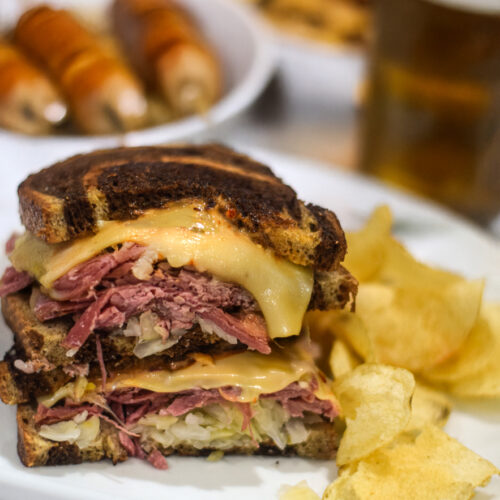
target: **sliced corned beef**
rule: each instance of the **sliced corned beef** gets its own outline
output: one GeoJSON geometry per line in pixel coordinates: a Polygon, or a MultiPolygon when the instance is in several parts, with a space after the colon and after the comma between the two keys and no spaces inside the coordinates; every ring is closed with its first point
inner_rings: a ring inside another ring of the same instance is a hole
{"type": "Polygon", "coordinates": [[[3,297],[12,293],[15,293],[25,288],[30,285],[33,281],[32,277],[28,273],[24,271],[17,271],[14,267],[10,266],[5,271],[1,279],[0,286],[0,297],[3,297]]]}
{"type": "Polygon", "coordinates": [[[243,420],[241,430],[244,431],[248,428],[250,429],[251,432],[250,422],[253,416],[253,412],[250,404],[248,403],[236,403],[243,416],[243,420]]]}
{"type": "Polygon", "coordinates": [[[273,399],[279,401],[286,410],[294,417],[303,417],[306,411],[322,415],[332,419],[338,414],[338,411],[329,400],[322,400],[317,398],[314,393],[318,385],[315,379],[308,387],[301,387],[298,381],[277,392],[263,395],[260,397],[268,399],[273,399]]]}
{"type": "MultiPolygon", "coordinates": [[[[247,293],[236,293],[234,285],[228,285],[232,290],[218,297],[204,290],[198,296],[192,291],[180,291],[167,278],[130,285],[120,286],[106,289],[84,311],[68,334],[62,345],[68,349],[77,350],[84,344],[90,334],[96,329],[110,330],[117,327],[122,327],[128,319],[150,309],[158,314],[167,330],[190,330],[197,322],[197,316],[209,321],[229,335],[234,337],[251,348],[266,354],[270,353],[269,339],[264,321],[261,316],[253,313],[234,315],[224,312],[222,308],[230,306],[237,307],[248,302],[247,293]]],[[[220,281],[215,288],[221,291],[220,281]]],[[[45,311],[50,308],[44,303],[45,311]]]]}
{"type": "Polygon", "coordinates": [[[215,308],[207,311],[198,313],[200,317],[213,323],[227,334],[234,337],[247,346],[264,354],[268,354],[272,351],[269,345],[269,338],[264,320],[261,316],[251,313],[239,317],[229,314],[218,308],[215,308]]]}
{"type": "Polygon", "coordinates": [[[44,294],[36,287],[34,287],[32,293],[33,312],[39,321],[45,321],[59,317],[79,312],[90,306],[93,303],[94,299],[89,299],[82,301],[62,301],[54,300],[44,294]]]}
{"type": "Polygon", "coordinates": [[[168,465],[166,460],[159,450],[155,449],[148,455],[147,459],[154,467],[161,470],[165,470],[168,469],[168,465]]]}
{"type": "Polygon", "coordinates": [[[54,282],[52,286],[52,297],[58,300],[80,300],[95,296],[94,289],[102,280],[107,275],[114,269],[127,262],[132,262],[138,259],[145,251],[145,247],[130,243],[124,243],[120,249],[110,253],[104,253],[78,265],[73,268],[54,282]]]}
{"type": "Polygon", "coordinates": [[[72,406],[59,406],[48,408],[42,404],[39,404],[35,416],[35,422],[37,425],[48,424],[48,425],[62,421],[69,420],[82,412],[87,411],[89,416],[95,415],[99,415],[102,413],[102,409],[94,405],[85,404],[72,406]]]}
{"type": "Polygon", "coordinates": [[[119,431],[119,435],[118,433],[120,443],[125,449],[127,452],[129,456],[135,456],[135,450],[136,450],[134,442],[130,436],[128,435],[123,431],[119,431]]]}
{"type": "Polygon", "coordinates": [[[8,256],[14,249],[16,240],[21,236],[17,233],[15,232],[11,234],[11,235],[5,244],[5,252],[8,256]]]}
{"type": "Polygon", "coordinates": [[[200,389],[194,389],[177,395],[172,403],[159,411],[160,415],[165,415],[180,416],[194,409],[206,406],[210,404],[218,403],[224,400],[224,399],[217,389],[206,390],[200,389]]]}
{"type": "Polygon", "coordinates": [[[153,286],[142,284],[140,285],[132,285],[108,289],[102,294],[86,309],[68,333],[62,344],[63,347],[68,349],[77,350],[84,344],[90,334],[96,329],[111,329],[115,327],[121,327],[128,318],[144,312],[149,304],[156,298],[164,296],[162,290],[153,286]]]}

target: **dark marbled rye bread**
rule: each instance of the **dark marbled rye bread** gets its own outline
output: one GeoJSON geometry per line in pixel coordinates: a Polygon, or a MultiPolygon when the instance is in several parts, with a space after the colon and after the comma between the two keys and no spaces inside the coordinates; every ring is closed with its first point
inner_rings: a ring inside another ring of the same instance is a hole
{"type": "Polygon", "coordinates": [[[21,218],[27,229],[49,243],[64,242],[96,231],[98,220],[121,220],[135,218],[148,209],[164,207],[176,202],[194,200],[203,202],[207,208],[215,208],[235,226],[244,231],[255,241],[279,255],[301,265],[310,266],[317,270],[334,270],[343,259],[347,249],[344,234],[335,215],[330,211],[298,200],[295,191],[285,184],[266,166],[223,146],[211,144],[200,146],[119,148],[75,156],[29,176],[18,188],[21,218]]]}

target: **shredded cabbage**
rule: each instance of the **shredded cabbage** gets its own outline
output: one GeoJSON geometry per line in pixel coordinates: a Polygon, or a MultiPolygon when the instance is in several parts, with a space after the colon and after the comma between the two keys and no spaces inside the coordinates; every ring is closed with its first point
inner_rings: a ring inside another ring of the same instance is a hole
{"type": "Polygon", "coordinates": [[[263,399],[251,405],[253,414],[249,428],[242,430],[243,414],[237,406],[230,403],[212,404],[200,409],[196,409],[180,417],[153,415],[145,415],[131,430],[141,435],[141,440],[145,443],[153,441],[165,447],[172,447],[182,444],[188,444],[197,449],[210,448],[222,450],[238,447],[255,448],[257,444],[271,439],[277,447],[281,449],[290,444],[295,444],[305,441],[309,433],[301,419],[290,416],[277,401],[270,399],[263,399]]]}
{"type": "MultiPolygon", "coordinates": [[[[161,324],[160,317],[151,311],[146,311],[139,316],[130,318],[122,331],[116,330],[117,335],[121,333],[128,337],[135,337],[138,339],[133,351],[136,356],[141,359],[163,351],[175,345],[186,331],[182,329],[172,331],[169,333],[161,324]]],[[[236,344],[238,339],[227,333],[213,322],[197,317],[196,320],[204,333],[214,334],[231,344],[236,344]]]]}
{"type": "Polygon", "coordinates": [[[123,333],[124,336],[131,337],[140,337],[141,333],[141,328],[139,323],[139,319],[136,317],[131,317],[127,322],[126,326],[121,333],[119,329],[118,329],[113,332],[113,333],[118,334],[123,333]]]}
{"type": "Polygon", "coordinates": [[[98,436],[100,431],[100,422],[98,416],[93,416],[89,419],[82,421],[82,415],[89,412],[83,412],[72,419],[74,420],[63,421],[49,425],[42,425],[39,431],[40,436],[49,440],[59,442],[67,441],[71,443],[76,443],[80,449],[86,448],[94,442],[98,436]]]}
{"type": "Polygon", "coordinates": [[[86,448],[94,442],[98,436],[100,431],[100,420],[98,416],[93,416],[81,423],[77,424],[80,430],[80,434],[76,441],[77,446],[81,449],[86,448]]]}
{"type": "Polygon", "coordinates": [[[169,333],[160,323],[159,317],[151,311],[147,311],[141,314],[139,318],[133,317],[129,319],[123,333],[126,336],[137,337],[138,339],[133,351],[136,356],[141,359],[163,351],[175,345],[186,331],[181,329],[173,331],[169,333]]]}

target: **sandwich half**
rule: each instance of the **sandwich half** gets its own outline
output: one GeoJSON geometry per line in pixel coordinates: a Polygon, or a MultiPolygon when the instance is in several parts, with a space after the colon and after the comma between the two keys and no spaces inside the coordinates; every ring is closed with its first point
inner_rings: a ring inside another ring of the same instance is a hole
{"type": "Polygon", "coordinates": [[[5,247],[12,265],[5,272],[0,285],[3,315],[14,334],[14,344],[0,364],[0,397],[6,404],[18,404],[18,451],[26,466],[71,463],[109,458],[115,463],[131,456],[146,458],[159,468],[167,467],[163,457],[172,453],[201,455],[213,452],[256,454],[291,454],[319,458],[333,457],[337,448],[339,407],[325,377],[315,366],[305,346],[304,316],[307,310],[353,308],[358,282],[340,265],[347,249],[343,232],[333,212],[302,202],[269,168],[221,145],[121,148],[77,156],[29,176],[18,188],[20,212],[26,233],[11,238],[5,247]]]}
{"type": "Polygon", "coordinates": [[[150,359],[122,371],[109,373],[106,379],[81,376],[46,395],[18,407],[18,449],[21,460],[27,466],[66,464],[109,458],[115,463],[133,456],[146,459],[159,468],[167,468],[164,456],[174,453],[185,455],[207,455],[213,452],[236,454],[293,455],[312,458],[334,458],[338,446],[340,422],[338,404],[324,376],[318,371],[309,355],[295,343],[291,348],[266,355],[249,351],[200,359],[182,369],[170,370],[150,359]]]}
{"type": "Polygon", "coordinates": [[[253,350],[268,355],[273,345],[301,334],[304,313],[310,309],[335,309],[353,306],[357,282],[341,265],[346,249],[344,234],[333,212],[300,202],[293,191],[263,165],[220,145],[177,147],[122,148],[73,157],[28,177],[18,188],[21,218],[27,232],[9,242],[7,250],[12,265],[4,274],[0,290],[4,317],[15,334],[15,348],[8,359],[12,366],[25,373],[37,373],[64,366],[69,373],[86,371],[91,362],[115,362],[127,357],[160,356],[171,362],[183,361],[190,353],[253,350]]]}

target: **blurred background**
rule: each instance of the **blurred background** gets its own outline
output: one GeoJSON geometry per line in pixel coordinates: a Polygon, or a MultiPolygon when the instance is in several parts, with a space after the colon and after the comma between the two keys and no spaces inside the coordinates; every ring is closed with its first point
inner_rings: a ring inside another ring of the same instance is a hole
{"type": "Polygon", "coordinates": [[[42,8],[37,0],[2,0],[0,7],[0,126],[0,146],[4,152],[1,168],[8,169],[14,155],[21,168],[33,170],[74,153],[121,144],[130,145],[209,140],[269,149],[323,161],[333,169],[359,172],[444,206],[500,238],[500,2],[496,0],[177,0],[176,5],[166,0],[53,0],[42,8]]]}

